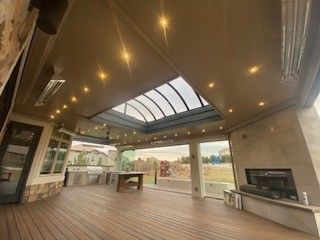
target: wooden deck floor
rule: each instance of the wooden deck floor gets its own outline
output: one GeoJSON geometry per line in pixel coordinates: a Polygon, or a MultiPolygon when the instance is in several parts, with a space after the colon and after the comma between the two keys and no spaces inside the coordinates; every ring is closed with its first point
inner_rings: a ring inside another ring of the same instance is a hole
{"type": "Polygon", "coordinates": [[[221,201],[213,199],[194,199],[189,195],[146,189],[141,192],[133,192],[117,193],[102,185],[96,186],[74,187],[64,188],[61,194],[39,202],[24,204],[0,206],[0,239],[136,239],[237,239],[241,240],[258,239],[270,239],[275,240],[288,239],[293,240],[318,239],[269,221],[249,213],[233,209],[224,205],[221,201]]]}

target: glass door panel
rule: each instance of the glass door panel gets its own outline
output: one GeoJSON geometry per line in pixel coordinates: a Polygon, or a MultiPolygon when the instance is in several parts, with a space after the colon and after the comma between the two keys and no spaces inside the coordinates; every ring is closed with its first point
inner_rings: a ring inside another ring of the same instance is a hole
{"type": "Polygon", "coordinates": [[[18,202],[21,192],[26,180],[27,175],[36,147],[38,143],[42,128],[30,125],[14,122],[10,122],[7,129],[4,137],[0,147],[0,203],[14,202],[18,202]]]}

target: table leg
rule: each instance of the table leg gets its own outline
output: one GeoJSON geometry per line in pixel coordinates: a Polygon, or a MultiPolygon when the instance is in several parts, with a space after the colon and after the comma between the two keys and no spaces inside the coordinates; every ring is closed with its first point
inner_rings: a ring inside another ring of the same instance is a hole
{"type": "Polygon", "coordinates": [[[138,185],[137,189],[139,190],[143,190],[143,175],[139,175],[138,181],[138,185]]]}
{"type": "Polygon", "coordinates": [[[118,175],[118,178],[116,191],[119,192],[120,190],[121,183],[122,179],[120,175],[118,175]]]}

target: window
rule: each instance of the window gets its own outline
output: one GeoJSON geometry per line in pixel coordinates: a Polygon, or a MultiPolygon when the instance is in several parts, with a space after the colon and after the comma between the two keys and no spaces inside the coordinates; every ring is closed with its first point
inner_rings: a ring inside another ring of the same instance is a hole
{"type": "Polygon", "coordinates": [[[186,191],[190,191],[190,186],[189,188],[191,171],[190,170],[189,147],[188,145],[178,145],[174,146],[152,148],[124,151],[122,157],[122,171],[136,171],[145,173],[144,178],[144,184],[155,184],[157,181],[157,185],[162,188],[175,188],[179,190],[186,191]],[[171,179],[169,184],[168,179],[171,179]]]}
{"type": "Polygon", "coordinates": [[[214,142],[209,142],[201,143],[200,145],[202,161],[202,168],[203,176],[205,183],[206,196],[222,197],[224,190],[234,189],[234,179],[233,170],[229,148],[229,144],[228,141],[218,141],[214,142]]]}
{"type": "Polygon", "coordinates": [[[56,163],[54,169],[54,173],[61,173],[63,168],[64,163],[66,158],[66,156],[68,149],[68,144],[63,142],[60,145],[58,152],[56,163]]]}
{"type": "Polygon", "coordinates": [[[51,138],[48,145],[46,155],[45,153],[45,158],[41,168],[40,174],[50,174],[55,173],[53,174],[61,173],[63,169],[64,164],[66,160],[66,156],[68,151],[69,142],[70,136],[67,136],[54,130],[51,138]]]}
{"type": "Polygon", "coordinates": [[[58,147],[59,143],[57,140],[51,139],[50,138],[49,146],[48,144],[47,151],[45,157],[44,164],[43,162],[42,168],[40,174],[47,174],[51,173],[52,166],[54,162],[55,157],[58,147]]]}

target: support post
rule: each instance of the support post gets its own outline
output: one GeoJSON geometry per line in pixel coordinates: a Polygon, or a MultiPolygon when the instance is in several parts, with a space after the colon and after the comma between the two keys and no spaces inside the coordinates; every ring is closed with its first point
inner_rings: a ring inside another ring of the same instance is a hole
{"type": "Polygon", "coordinates": [[[197,141],[193,141],[189,143],[190,160],[191,174],[192,196],[198,198],[203,198],[205,195],[205,188],[203,179],[202,166],[202,161],[200,149],[200,145],[197,141]]]}
{"type": "Polygon", "coordinates": [[[121,150],[117,150],[116,161],[115,166],[116,164],[115,169],[115,171],[121,171],[122,165],[122,159],[123,151],[121,150]]]}

